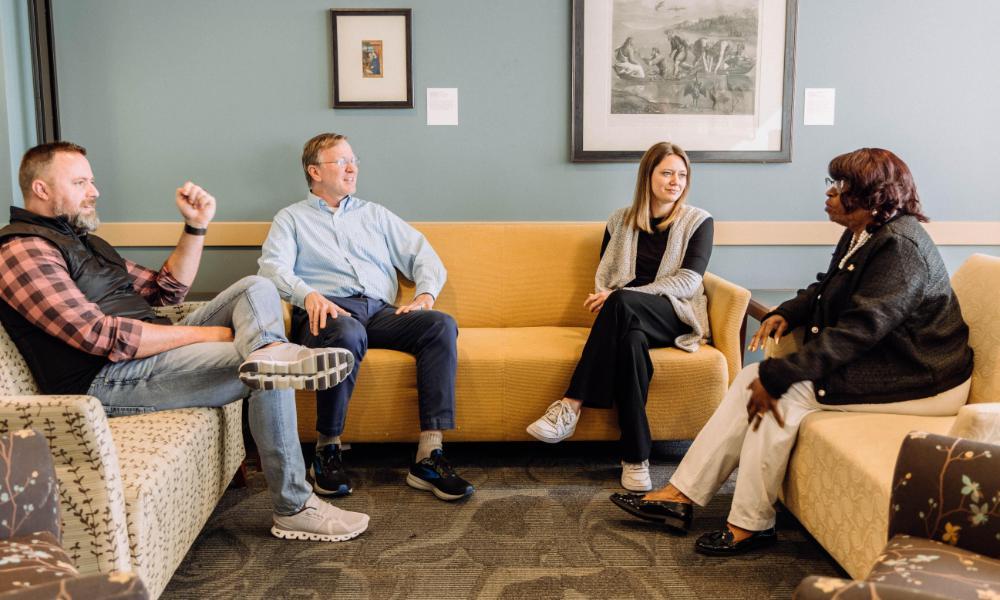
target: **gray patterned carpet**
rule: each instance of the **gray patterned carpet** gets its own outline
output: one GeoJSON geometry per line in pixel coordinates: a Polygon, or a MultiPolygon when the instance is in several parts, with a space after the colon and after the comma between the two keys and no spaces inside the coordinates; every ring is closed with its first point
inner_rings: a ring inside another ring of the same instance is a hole
{"type": "MultiPolygon", "coordinates": [[[[696,535],[722,525],[731,499],[731,481],[708,507],[696,513],[693,535],[677,538],[629,517],[607,501],[609,493],[620,491],[613,444],[567,443],[552,447],[535,444],[446,444],[448,455],[461,474],[475,484],[478,492],[470,499],[450,504],[406,486],[404,480],[412,445],[359,445],[345,454],[356,485],[353,496],[334,501],[343,508],[367,512],[373,517],[368,531],[349,543],[285,542],[269,536],[270,504],[261,475],[253,476],[248,487],[229,490],[162,595],[163,599],[206,598],[376,598],[380,599],[523,598],[540,599],[615,598],[789,598],[797,582],[808,574],[843,575],[838,566],[789,514],[779,516],[780,543],[767,552],[730,559],[705,558],[692,550],[696,535]]],[[[654,486],[665,484],[685,447],[677,444],[658,444],[653,460],[654,486]]]]}

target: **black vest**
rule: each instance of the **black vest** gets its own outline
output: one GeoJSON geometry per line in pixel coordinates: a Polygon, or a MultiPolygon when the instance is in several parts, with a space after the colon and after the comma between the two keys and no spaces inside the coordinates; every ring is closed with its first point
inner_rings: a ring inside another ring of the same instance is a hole
{"type": "MultiPolygon", "coordinates": [[[[11,207],[10,224],[0,230],[0,245],[14,237],[36,236],[46,239],[59,249],[68,267],[70,276],[87,299],[98,306],[104,314],[170,325],[170,320],[157,317],[149,305],[133,288],[123,258],[105,241],[97,236],[76,233],[65,218],[47,218],[17,207],[11,207]]],[[[110,361],[106,357],[88,354],[47,333],[5,302],[0,300],[0,320],[25,360],[43,394],[85,394],[97,373],[110,361]]]]}

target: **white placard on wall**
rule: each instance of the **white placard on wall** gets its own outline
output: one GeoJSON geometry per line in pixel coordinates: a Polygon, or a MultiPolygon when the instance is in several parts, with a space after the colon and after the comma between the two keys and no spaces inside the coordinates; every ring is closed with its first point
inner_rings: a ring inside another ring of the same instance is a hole
{"type": "Polygon", "coordinates": [[[427,125],[458,125],[458,88],[427,88],[427,125]]]}
{"type": "Polygon", "coordinates": [[[835,109],[835,88],[805,88],[804,117],[804,125],[834,125],[835,109]]]}

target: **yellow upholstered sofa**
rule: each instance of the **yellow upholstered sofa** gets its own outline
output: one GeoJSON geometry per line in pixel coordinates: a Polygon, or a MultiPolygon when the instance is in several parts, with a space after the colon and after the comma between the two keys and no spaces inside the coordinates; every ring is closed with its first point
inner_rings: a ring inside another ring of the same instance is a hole
{"type": "MultiPolygon", "coordinates": [[[[530,440],[524,428],[564,393],[595,316],[582,308],[583,301],[593,289],[604,223],[493,223],[422,223],[415,226],[426,235],[448,269],[448,280],[434,308],[450,313],[458,322],[457,429],[446,434],[446,441],[485,441],[530,440]]],[[[713,342],[693,354],[672,348],[652,350],[654,369],[647,410],[654,439],[692,439],[710,416],[741,366],[740,333],[750,293],[745,289],[708,273],[705,278],[713,342]]],[[[345,442],[414,441],[419,435],[414,357],[401,352],[370,349],[362,364],[346,421],[345,442]]],[[[590,411],[583,415],[574,440],[612,440],[618,437],[615,411],[590,411]]],[[[315,398],[312,392],[298,392],[299,430],[302,441],[315,440],[315,398]]],[[[398,301],[413,298],[413,284],[402,280],[398,301]]]]}
{"type": "MultiPolygon", "coordinates": [[[[854,579],[864,579],[886,544],[895,461],[902,442],[908,431],[919,431],[956,436],[998,444],[1000,439],[1000,304],[997,299],[1000,288],[1000,258],[975,254],[965,262],[953,276],[952,283],[960,302],[963,315],[970,329],[970,343],[975,353],[971,392],[968,403],[956,417],[926,417],[880,414],[822,412],[808,416],[803,422],[784,482],[783,503],[854,579]]],[[[783,355],[794,350],[796,342],[793,336],[786,336],[776,349],[769,349],[769,355],[783,355]]]]}

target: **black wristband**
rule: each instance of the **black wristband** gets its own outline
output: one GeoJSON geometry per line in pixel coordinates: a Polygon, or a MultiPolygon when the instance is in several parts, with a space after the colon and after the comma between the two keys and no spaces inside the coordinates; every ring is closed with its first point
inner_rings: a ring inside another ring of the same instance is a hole
{"type": "Polygon", "coordinates": [[[192,235],[201,236],[205,236],[207,232],[207,228],[197,228],[185,223],[184,229],[184,233],[192,235]]]}

